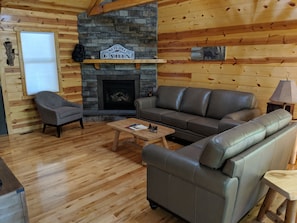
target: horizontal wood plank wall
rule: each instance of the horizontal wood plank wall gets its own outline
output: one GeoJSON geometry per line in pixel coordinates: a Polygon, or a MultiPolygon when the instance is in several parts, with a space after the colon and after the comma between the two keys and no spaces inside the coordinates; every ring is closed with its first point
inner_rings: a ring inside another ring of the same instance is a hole
{"type": "Polygon", "coordinates": [[[22,133],[30,131],[41,127],[41,123],[32,97],[25,97],[23,94],[19,56],[19,47],[17,41],[17,30],[23,29],[35,31],[39,29],[42,31],[45,29],[58,32],[58,43],[59,49],[62,91],[61,95],[73,102],[82,103],[81,90],[81,73],[80,64],[72,61],[72,52],[76,43],[78,43],[77,22],[77,17],[73,15],[54,14],[43,12],[37,12],[5,8],[2,8],[0,18],[1,38],[1,45],[8,40],[12,42],[16,55],[14,62],[14,66],[7,66],[6,61],[5,47],[1,47],[0,52],[1,58],[0,63],[1,71],[1,83],[3,91],[4,103],[6,113],[7,125],[9,134],[22,133]]]}
{"type": "Polygon", "coordinates": [[[212,88],[220,88],[252,92],[256,95],[262,112],[266,113],[266,104],[280,80],[288,78],[297,81],[297,7],[293,1],[280,1],[264,0],[256,1],[236,0],[224,1],[210,0],[206,1],[200,0],[185,0],[181,1],[171,0],[164,0],[159,2],[158,56],[169,60],[167,64],[158,65],[158,85],[167,85],[190,86],[212,88]],[[191,61],[191,48],[197,46],[226,46],[226,57],[224,61],[191,61]]]}

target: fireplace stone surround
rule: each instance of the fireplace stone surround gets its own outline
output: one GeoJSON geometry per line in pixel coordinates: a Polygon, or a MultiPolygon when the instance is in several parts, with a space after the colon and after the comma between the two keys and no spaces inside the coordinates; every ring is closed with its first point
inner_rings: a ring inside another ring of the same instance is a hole
{"type": "MultiPolygon", "coordinates": [[[[122,46],[135,52],[135,59],[153,59],[157,54],[157,2],[143,5],[94,16],[89,16],[85,13],[78,14],[78,23],[79,41],[85,48],[85,59],[95,58],[99,59],[100,51],[108,48],[115,44],[121,44],[122,46]]],[[[109,119],[115,116],[135,116],[135,109],[128,110],[126,109],[104,109],[102,106],[102,86],[101,79],[119,80],[134,80],[135,84],[135,98],[147,96],[157,85],[157,64],[141,64],[139,68],[132,64],[100,64],[100,69],[96,69],[93,64],[85,64],[81,63],[82,77],[82,91],[84,114],[85,117],[96,117],[100,119],[109,119]]]]}

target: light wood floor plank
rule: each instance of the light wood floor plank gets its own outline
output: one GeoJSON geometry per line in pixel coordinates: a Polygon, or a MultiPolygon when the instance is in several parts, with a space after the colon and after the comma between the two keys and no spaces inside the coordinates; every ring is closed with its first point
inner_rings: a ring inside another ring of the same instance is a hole
{"type": "MultiPolygon", "coordinates": [[[[114,135],[114,131],[104,122],[86,122],[84,130],[76,123],[64,126],[61,138],[55,137],[56,128],[47,128],[45,135],[39,131],[18,135],[0,136],[0,155],[10,168],[25,188],[30,222],[35,223],[64,223],[75,222],[80,223],[117,222],[141,223],[146,222],[153,223],[157,222],[168,223],[184,223],[185,221],[159,208],[155,210],[151,209],[146,199],[146,167],[141,164],[141,147],[131,142],[129,134],[121,133],[119,146],[116,152],[111,151],[114,135]]],[[[260,202],[240,223],[253,222],[259,208],[260,202]]],[[[183,146],[175,142],[168,141],[169,147],[174,150],[183,146]]],[[[265,218],[265,223],[273,222],[265,218]]]]}

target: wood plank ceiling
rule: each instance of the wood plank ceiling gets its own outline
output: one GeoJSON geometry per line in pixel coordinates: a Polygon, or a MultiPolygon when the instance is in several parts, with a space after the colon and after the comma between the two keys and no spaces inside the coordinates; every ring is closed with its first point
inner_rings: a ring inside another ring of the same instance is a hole
{"type": "Polygon", "coordinates": [[[21,9],[33,11],[38,11],[51,13],[64,14],[77,15],[77,14],[85,11],[90,15],[102,14],[107,12],[121,9],[131,7],[156,1],[157,0],[118,0],[111,2],[107,2],[104,0],[62,0],[64,1],[58,0],[22,0],[24,1],[16,0],[0,0],[0,9],[3,7],[10,8],[21,9]]]}

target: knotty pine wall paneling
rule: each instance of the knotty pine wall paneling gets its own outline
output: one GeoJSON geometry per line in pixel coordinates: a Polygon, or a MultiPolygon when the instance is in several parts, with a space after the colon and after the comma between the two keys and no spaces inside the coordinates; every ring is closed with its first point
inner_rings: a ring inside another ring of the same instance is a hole
{"type": "Polygon", "coordinates": [[[158,65],[158,85],[172,85],[227,89],[252,92],[256,95],[262,112],[266,113],[266,104],[280,80],[288,78],[297,82],[297,10],[296,1],[284,1],[262,0],[256,1],[234,0],[224,1],[210,0],[206,1],[198,0],[186,0],[182,1],[164,0],[158,3],[159,16],[158,21],[158,57],[168,59],[168,64],[158,65]],[[226,57],[224,61],[191,61],[191,48],[197,46],[226,46],[226,57]]]}
{"type": "MultiPolygon", "coordinates": [[[[201,0],[163,0],[158,2],[158,57],[168,59],[168,64],[158,65],[158,85],[175,85],[230,89],[244,91],[255,92],[262,112],[266,112],[266,103],[280,80],[288,78],[297,81],[297,58],[296,54],[297,30],[297,21],[296,0],[286,1],[262,0],[257,1],[235,0],[222,1],[212,0],[205,1],[201,0]],[[222,61],[191,61],[191,48],[197,46],[217,46],[219,45],[226,46],[226,59],[222,61]]],[[[12,9],[3,7],[1,9],[0,22],[2,47],[0,49],[0,74],[9,134],[26,132],[40,127],[40,121],[32,97],[24,97],[22,89],[16,30],[26,28],[57,30],[59,38],[61,74],[62,78],[62,95],[75,102],[81,102],[81,77],[80,64],[72,62],[71,53],[77,41],[77,18],[75,14],[70,15],[54,13],[12,9]],[[15,66],[6,66],[6,60],[5,49],[2,43],[8,39],[12,42],[16,53],[15,66]]]]}
{"type": "Polygon", "coordinates": [[[76,15],[53,14],[49,13],[6,8],[2,8],[0,17],[1,43],[0,53],[1,57],[0,61],[1,83],[3,90],[4,104],[5,108],[7,125],[9,134],[20,133],[24,133],[41,127],[41,123],[32,97],[23,95],[21,72],[19,57],[19,47],[17,41],[17,31],[23,29],[35,31],[42,31],[46,30],[51,31],[58,31],[59,58],[60,62],[62,92],[59,93],[64,97],[73,102],[82,103],[81,90],[81,73],[80,64],[72,61],[71,55],[75,45],[78,41],[77,23],[77,19],[76,15]],[[6,64],[6,56],[3,44],[7,40],[11,41],[16,54],[13,67],[6,64]]]}

